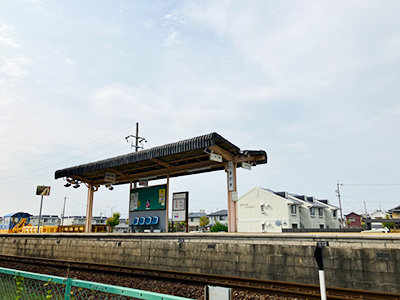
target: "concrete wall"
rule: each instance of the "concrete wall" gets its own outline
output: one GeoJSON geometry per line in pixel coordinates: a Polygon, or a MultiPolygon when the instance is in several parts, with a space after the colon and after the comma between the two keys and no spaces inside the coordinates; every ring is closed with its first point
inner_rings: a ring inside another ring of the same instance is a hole
{"type": "Polygon", "coordinates": [[[317,240],[329,241],[330,246],[323,250],[327,286],[400,293],[400,235],[322,234],[212,234],[196,234],[4,234],[0,235],[0,254],[26,256],[122,265],[225,275],[314,284],[318,284],[318,270],[313,256],[317,240]]]}

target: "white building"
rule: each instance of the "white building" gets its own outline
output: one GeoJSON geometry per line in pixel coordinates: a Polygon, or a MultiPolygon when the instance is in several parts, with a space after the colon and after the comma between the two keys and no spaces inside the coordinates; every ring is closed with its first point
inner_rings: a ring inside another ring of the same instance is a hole
{"type": "Polygon", "coordinates": [[[380,210],[377,210],[371,213],[370,214],[370,218],[373,219],[386,219],[386,215],[388,215],[388,213],[384,211],[380,210]]]}
{"type": "Polygon", "coordinates": [[[200,229],[200,218],[206,216],[206,213],[203,211],[199,211],[201,212],[191,213],[188,216],[188,222],[189,230],[196,230],[200,229]]]}
{"type": "Polygon", "coordinates": [[[129,227],[126,219],[119,219],[119,224],[114,227],[113,232],[116,233],[128,233],[129,231],[129,227]]]}
{"type": "MultiPolygon", "coordinates": [[[[42,215],[40,220],[41,224],[41,226],[59,226],[60,224],[60,218],[56,215],[42,215]]],[[[30,219],[30,224],[33,226],[38,226],[39,218],[39,216],[32,216],[30,219]]]]}
{"type": "MultiPolygon", "coordinates": [[[[85,225],[86,216],[65,216],[61,222],[64,226],[79,225],[85,225]]],[[[107,217],[102,217],[93,217],[92,220],[92,225],[106,225],[106,223],[107,217]]]]}
{"type": "Polygon", "coordinates": [[[228,211],[225,209],[212,213],[208,214],[207,217],[209,218],[209,222],[208,227],[211,227],[218,222],[221,224],[228,225],[228,211]]]}
{"type": "Polygon", "coordinates": [[[285,192],[275,192],[271,190],[257,187],[249,191],[238,200],[238,232],[282,232],[282,229],[297,228],[310,228],[314,229],[333,228],[339,228],[339,224],[337,216],[337,208],[329,204],[327,200],[321,201],[311,197],[296,195],[285,192]]]}

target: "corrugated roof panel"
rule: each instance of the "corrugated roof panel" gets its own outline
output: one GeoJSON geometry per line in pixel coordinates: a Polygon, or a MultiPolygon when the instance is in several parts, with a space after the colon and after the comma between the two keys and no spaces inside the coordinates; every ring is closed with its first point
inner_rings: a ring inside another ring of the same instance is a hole
{"type": "MultiPolygon", "coordinates": [[[[111,168],[121,167],[140,162],[144,163],[140,168],[148,166],[152,169],[158,169],[160,167],[151,163],[151,162],[146,163],[143,162],[164,157],[169,158],[171,162],[179,158],[179,154],[184,158],[188,157],[187,161],[190,161],[190,156],[186,156],[185,153],[216,145],[233,154],[236,154],[240,152],[239,148],[225,139],[217,133],[213,132],[205,135],[173,143],[123,155],[112,158],[63,169],[55,171],[55,177],[56,179],[70,176],[95,173],[97,171],[103,171],[106,169],[111,168]],[[176,155],[178,157],[172,157],[176,155]]],[[[265,151],[251,151],[256,155],[261,155],[265,156],[265,161],[258,161],[258,163],[266,163],[266,155],[265,151]]],[[[94,175],[94,177],[98,177],[102,174],[94,175]]]]}

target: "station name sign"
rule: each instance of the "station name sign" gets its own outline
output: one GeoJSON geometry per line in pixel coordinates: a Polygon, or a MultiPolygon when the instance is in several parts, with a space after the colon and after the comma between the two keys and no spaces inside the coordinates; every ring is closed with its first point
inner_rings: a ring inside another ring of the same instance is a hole
{"type": "Polygon", "coordinates": [[[104,182],[105,182],[113,184],[115,184],[116,180],[116,175],[115,173],[107,172],[105,173],[104,182]]]}

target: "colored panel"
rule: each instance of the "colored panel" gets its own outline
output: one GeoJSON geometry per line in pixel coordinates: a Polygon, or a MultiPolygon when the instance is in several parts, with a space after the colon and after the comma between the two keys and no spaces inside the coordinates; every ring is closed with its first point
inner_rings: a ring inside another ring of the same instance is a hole
{"type": "Polygon", "coordinates": [[[130,206],[130,211],[158,210],[164,210],[166,209],[165,205],[166,201],[165,202],[166,197],[167,189],[166,185],[159,185],[159,186],[131,189],[130,206]]]}

